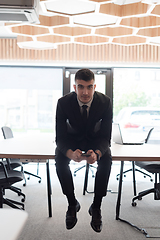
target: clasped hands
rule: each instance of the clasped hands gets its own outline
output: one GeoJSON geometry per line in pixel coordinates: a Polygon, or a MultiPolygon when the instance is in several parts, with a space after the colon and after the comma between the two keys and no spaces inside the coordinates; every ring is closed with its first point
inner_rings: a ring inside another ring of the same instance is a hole
{"type": "Polygon", "coordinates": [[[83,157],[82,152],[80,149],[76,149],[76,150],[72,152],[72,158],[70,158],[76,162],[81,162],[82,160],[86,160],[88,164],[92,164],[96,162],[97,160],[97,156],[93,150],[89,150],[85,153],[88,154],[90,154],[90,156],[86,157],[88,156],[84,156],[83,157]]]}

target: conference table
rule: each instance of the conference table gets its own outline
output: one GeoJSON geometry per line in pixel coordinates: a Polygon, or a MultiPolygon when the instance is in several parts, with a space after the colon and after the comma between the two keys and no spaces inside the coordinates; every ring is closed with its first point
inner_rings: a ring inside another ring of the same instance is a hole
{"type": "Polygon", "coordinates": [[[43,133],[45,134],[37,134],[31,135],[27,134],[22,137],[16,137],[8,139],[0,140],[0,158],[17,158],[21,159],[22,162],[46,162],[47,183],[48,206],[49,217],[52,217],[52,208],[51,197],[52,193],[50,176],[49,161],[50,159],[54,159],[55,157],[55,146],[53,134],[47,134],[43,133]]]}
{"type": "Polygon", "coordinates": [[[17,240],[27,220],[28,216],[27,212],[23,211],[20,211],[16,209],[9,208],[2,208],[4,209],[0,209],[0,239],[3,240],[17,240]]]}
{"type": "MultiPolygon", "coordinates": [[[[38,135],[34,135],[16,138],[6,139],[0,141],[0,158],[19,158],[23,161],[34,161],[32,162],[38,161],[40,162],[46,160],[47,178],[47,185],[48,201],[48,205],[49,217],[52,217],[52,213],[51,194],[52,196],[50,177],[49,164],[49,160],[55,158],[55,144],[53,140],[53,134],[40,134],[38,135]]],[[[140,145],[122,145],[111,143],[111,149],[112,157],[113,161],[121,161],[121,165],[119,182],[117,202],[116,209],[116,220],[120,220],[119,214],[120,214],[121,197],[122,187],[122,180],[124,161],[160,161],[160,150],[159,145],[148,144],[140,145]]]]}

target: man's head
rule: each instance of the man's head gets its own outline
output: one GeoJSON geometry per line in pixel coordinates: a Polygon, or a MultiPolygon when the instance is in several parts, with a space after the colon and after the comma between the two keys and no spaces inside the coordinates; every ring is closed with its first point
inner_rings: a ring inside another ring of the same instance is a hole
{"type": "Polygon", "coordinates": [[[95,82],[94,73],[88,69],[82,69],[78,71],[77,71],[75,75],[75,82],[74,87],[75,91],[77,94],[78,99],[84,104],[89,102],[93,97],[95,91],[96,85],[94,84],[95,82]]]}

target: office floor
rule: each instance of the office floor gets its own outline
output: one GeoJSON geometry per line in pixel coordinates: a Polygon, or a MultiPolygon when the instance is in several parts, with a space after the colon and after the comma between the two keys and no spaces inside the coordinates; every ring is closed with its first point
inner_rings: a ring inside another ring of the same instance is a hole
{"type": "MultiPolygon", "coordinates": [[[[22,182],[16,185],[21,187],[26,195],[25,208],[29,215],[28,220],[18,240],[26,240],[30,239],[37,240],[82,240],[97,240],[97,236],[99,240],[125,240],[123,239],[138,240],[145,239],[144,235],[135,229],[125,223],[115,220],[115,210],[117,197],[118,183],[116,176],[119,172],[120,166],[120,162],[114,162],[112,168],[108,189],[111,190],[104,199],[102,205],[103,228],[101,233],[97,235],[90,227],[90,217],[88,213],[88,209],[93,200],[93,194],[86,193],[85,197],[82,195],[85,169],[78,172],[76,177],[74,177],[76,195],[81,205],[81,210],[78,214],[78,222],[74,229],[68,231],[65,227],[65,214],[67,207],[67,202],[61,191],[60,185],[55,172],[54,161],[50,161],[50,169],[53,193],[52,194],[53,218],[48,218],[47,198],[46,189],[46,171],[45,164],[40,165],[39,172],[42,177],[42,182],[38,183],[37,179],[32,177],[27,182],[27,187],[22,187],[22,182]]],[[[135,208],[131,206],[131,200],[133,196],[132,183],[132,174],[128,173],[123,181],[123,190],[121,211],[120,213],[121,217],[137,225],[146,229],[151,236],[160,236],[159,224],[160,220],[159,213],[159,201],[154,201],[152,193],[141,201],[138,201],[138,205],[135,208]]],[[[140,173],[137,173],[137,191],[152,187],[153,183],[148,178],[144,178],[140,173]]],[[[90,173],[89,177],[88,188],[89,192],[93,190],[94,179],[90,173]]],[[[28,164],[25,170],[36,172],[36,164],[28,164]]],[[[13,193],[7,191],[6,195],[17,200],[20,198],[13,193]]],[[[83,163],[78,164],[71,163],[72,173],[77,166],[83,165],[83,163]]],[[[131,163],[126,161],[125,166],[126,170],[131,167],[131,163]]]]}

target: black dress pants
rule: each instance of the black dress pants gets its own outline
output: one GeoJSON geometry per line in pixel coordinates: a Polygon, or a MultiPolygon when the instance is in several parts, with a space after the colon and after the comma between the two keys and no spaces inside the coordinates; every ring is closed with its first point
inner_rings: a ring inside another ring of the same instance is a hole
{"type": "MultiPolygon", "coordinates": [[[[102,197],[106,195],[107,191],[107,188],[110,174],[112,162],[111,152],[109,146],[107,152],[103,155],[99,161],[97,162],[98,164],[97,170],[95,178],[94,193],[97,195],[102,196],[102,197]]],[[[56,151],[56,155],[55,159],[56,165],[56,169],[57,175],[59,179],[62,189],[64,195],[67,195],[73,192],[74,192],[74,186],[72,174],[70,170],[69,164],[71,160],[60,152],[57,148],[56,151]]]]}

